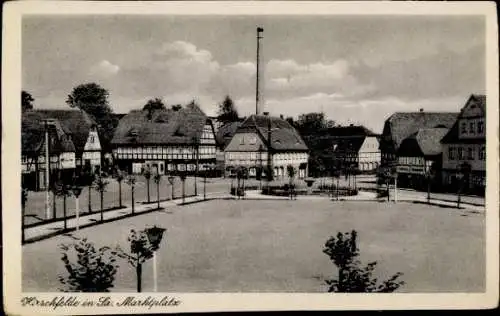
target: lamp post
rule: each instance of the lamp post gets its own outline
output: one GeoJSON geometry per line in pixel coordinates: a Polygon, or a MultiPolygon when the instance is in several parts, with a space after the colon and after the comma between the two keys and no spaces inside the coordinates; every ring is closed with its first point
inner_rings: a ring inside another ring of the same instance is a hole
{"type": "Polygon", "coordinates": [[[166,230],[166,229],[155,226],[154,227],[148,228],[145,231],[147,235],[149,242],[151,245],[151,249],[153,253],[153,272],[154,288],[154,292],[157,292],[157,250],[159,249],[159,245],[162,239],[163,235],[166,230]]]}
{"type": "Polygon", "coordinates": [[[173,176],[168,176],[168,178],[167,178],[171,186],[171,200],[175,199],[174,198],[174,183],[175,177],[173,176]]]}

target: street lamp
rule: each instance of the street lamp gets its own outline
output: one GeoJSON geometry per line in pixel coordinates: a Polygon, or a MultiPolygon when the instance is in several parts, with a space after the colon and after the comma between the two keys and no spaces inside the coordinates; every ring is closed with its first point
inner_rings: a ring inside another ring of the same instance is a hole
{"type": "Polygon", "coordinates": [[[82,191],[82,187],[77,185],[73,185],[71,189],[75,198],[75,206],[76,222],[75,226],[77,233],[79,230],[79,197],[82,191]]]}
{"type": "Polygon", "coordinates": [[[167,178],[171,186],[171,199],[173,202],[174,198],[174,183],[175,177],[173,176],[168,176],[167,178]]]}
{"type": "Polygon", "coordinates": [[[145,230],[148,240],[151,245],[151,249],[153,253],[153,272],[154,288],[154,292],[157,292],[157,256],[156,254],[162,239],[163,235],[166,230],[166,229],[155,226],[152,227],[145,230]]]}

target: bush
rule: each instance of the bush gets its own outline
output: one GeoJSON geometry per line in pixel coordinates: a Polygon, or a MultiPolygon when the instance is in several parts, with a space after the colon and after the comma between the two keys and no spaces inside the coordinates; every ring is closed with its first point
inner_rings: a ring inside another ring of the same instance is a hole
{"type": "Polygon", "coordinates": [[[358,293],[363,292],[393,292],[403,285],[404,281],[396,281],[402,274],[400,271],[388,279],[378,284],[378,280],[372,276],[374,270],[377,262],[369,262],[366,267],[361,267],[361,263],[358,259],[359,255],[359,250],[357,246],[357,233],[354,229],[351,233],[343,233],[339,232],[336,237],[330,237],[325,244],[323,251],[338,268],[338,279],[327,279],[326,282],[329,287],[327,292],[354,292],[358,293]]]}
{"type": "Polygon", "coordinates": [[[65,286],[60,290],[68,292],[109,292],[109,289],[112,288],[118,266],[116,263],[116,253],[112,251],[109,247],[103,247],[96,249],[93,243],[88,242],[86,238],[81,239],[76,238],[77,241],[69,245],[61,244],[60,248],[62,251],[62,260],[68,273],[66,276],[59,275],[59,281],[65,286]],[[72,251],[76,258],[76,263],[71,262],[70,257],[72,251]]]}

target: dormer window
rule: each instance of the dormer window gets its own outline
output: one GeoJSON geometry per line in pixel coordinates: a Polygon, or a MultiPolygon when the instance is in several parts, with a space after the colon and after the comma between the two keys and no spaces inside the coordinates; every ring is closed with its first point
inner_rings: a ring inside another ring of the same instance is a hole
{"type": "Polygon", "coordinates": [[[93,135],[91,135],[89,139],[90,144],[91,143],[94,143],[95,141],[95,136],[93,135]]]}

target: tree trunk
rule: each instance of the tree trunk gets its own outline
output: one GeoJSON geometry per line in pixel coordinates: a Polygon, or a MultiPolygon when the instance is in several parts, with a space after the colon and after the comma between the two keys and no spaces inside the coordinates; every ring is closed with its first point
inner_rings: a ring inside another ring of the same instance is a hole
{"type": "Polygon", "coordinates": [[[338,202],[339,198],[339,177],[337,177],[337,181],[336,192],[336,199],[338,202]]]}
{"type": "Polygon", "coordinates": [[[53,208],[53,219],[56,219],[57,214],[56,210],[57,212],[56,207],[56,195],[57,194],[53,193],[53,204],[52,202],[53,208]]]}
{"type": "Polygon", "coordinates": [[[139,294],[142,290],[142,264],[140,264],[138,263],[136,267],[137,283],[137,292],[139,292],[139,294]]]}
{"type": "Polygon", "coordinates": [[[174,181],[172,181],[171,186],[171,200],[174,200],[174,181]]]}
{"type": "Polygon", "coordinates": [[[64,193],[63,200],[63,208],[64,224],[64,231],[68,230],[67,229],[67,221],[66,204],[66,193],[64,193]]]}
{"type": "Polygon", "coordinates": [[[121,208],[123,207],[122,202],[122,191],[121,180],[119,183],[119,207],[121,208]]]}
{"type": "Polygon", "coordinates": [[[147,183],[147,202],[150,203],[150,181],[148,178],[147,183]]]}
{"type": "Polygon", "coordinates": [[[131,198],[132,210],[132,214],[134,214],[135,207],[134,194],[134,188],[132,185],[131,190],[131,198]]]}
{"type": "Polygon", "coordinates": [[[430,198],[431,182],[429,177],[428,181],[427,190],[427,201],[429,205],[430,203],[430,198]]]}
{"type": "Polygon", "coordinates": [[[183,179],[182,182],[182,202],[184,205],[185,201],[185,179],[183,179]]]}
{"type": "Polygon", "coordinates": [[[157,184],[157,204],[159,210],[160,207],[160,194],[159,185],[159,181],[157,184]]]}
{"type": "Polygon", "coordinates": [[[88,196],[89,196],[88,201],[88,212],[91,213],[92,213],[91,200],[91,192],[92,188],[90,185],[88,188],[89,191],[88,196]]]}
{"type": "Polygon", "coordinates": [[[100,193],[100,201],[101,217],[101,221],[103,221],[103,197],[104,193],[102,190],[100,193]]]}

